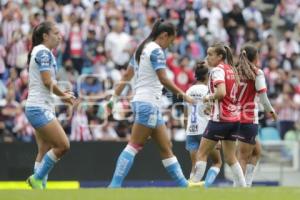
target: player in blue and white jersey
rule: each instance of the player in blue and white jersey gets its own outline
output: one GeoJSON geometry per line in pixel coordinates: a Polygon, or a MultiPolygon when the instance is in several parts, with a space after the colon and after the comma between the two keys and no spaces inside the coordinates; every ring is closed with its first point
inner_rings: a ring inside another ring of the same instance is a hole
{"type": "MultiPolygon", "coordinates": [[[[192,163],[192,168],[190,178],[194,175],[196,159],[198,149],[199,149],[201,138],[206,129],[209,119],[209,109],[209,105],[203,103],[203,98],[209,93],[207,84],[208,78],[208,66],[204,61],[196,63],[195,71],[195,75],[196,83],[187,90],[186,94],[196,100],[196,103],[190,104],[186,107],[184,112],[185,116],[184,121],[187,137],[186,138],[186,149],[189,151],[192,163]]],[[[216,178],[220,170],[222,163],[220,152],[218,148],[212,150],[210,154],[210,158],[212,159],[212,164],[213,166],[209,169],[205,178],[205,187],[210,187],[216,178]]]]}
{"type": "Polygon", "coordinates": [[[38,152],[35,163],[34,172],[27,180],[30,186],[35,189],[44,189],[45,187],[47,176],[55,164],[69,149],[70,145],[67,137],[62,127],[55,116],[54,109],[54,103],[53,94],[59,96],[66,104],[73,105],[74,101],[74,96],[69,92],[63,92],[56,84],[55,76],[57,69],[55,58],[51,51],[60,44],[61,36],[59,30],[52,22],[43,22],[34,28],[32,36],[32,49],[28,55],[29,73],[29,93],[26,103],[25,112],[26,116],[31,124],[35,129],[35,134],[38,147],[38,152]]]}
{"type": "Polygon", "coordinates": [[[163,164],[169,174],[179,187],[184,187],[191,186],[183,174],[180,165],[177,160],[172,151],[171,144],[163,118],[160,110],[163,86],[170,90],[176,95],[182,96],[185,101],[191,103],[193,102],[192,98],[188,97],[185,93],[175,86],[175,84],[167,78],[166,71],[166,61],[165,54],[163,50],[169,46],[173,41],[176,34],[175,27],[170,23],[159,19],[154,25],[151,34],[141,44],[138,48],[135,54],[135,58],[136,64],[131,64],[124,76],[119,85],[115,89],[115,94],[111,101],[114,101],[120,94],[125,86],[126,82],[130,80],[135,76],[134,91],[134,96],[132,102],[132,108],[134,115],[134,123],[132,128],[132,132],[130,140],[128,144],[119,156],[113,177],[109,187],[114,188],[121,187],[124,179],[127,175],[133,164],[135,156],[143,147],[147,140],[150,136],[158,145],[163,164]]]}

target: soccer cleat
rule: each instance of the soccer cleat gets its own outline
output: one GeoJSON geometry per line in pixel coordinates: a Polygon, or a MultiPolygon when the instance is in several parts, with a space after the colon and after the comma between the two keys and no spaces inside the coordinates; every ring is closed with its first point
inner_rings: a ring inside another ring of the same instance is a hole
{"type": "Polygon", "coordinates": [[[31,175],[27,180],[27,182],[32,189],[44,189],[43,185],[43,181],[35,178],[34,175],[31,175]]]}
{"type": "Polygon", "coordinates": [[[204,181],[197,182],[194,182],[190,180],[188,180],[188,187],[202,187],[206,184],[205,183],[204,181]]]}

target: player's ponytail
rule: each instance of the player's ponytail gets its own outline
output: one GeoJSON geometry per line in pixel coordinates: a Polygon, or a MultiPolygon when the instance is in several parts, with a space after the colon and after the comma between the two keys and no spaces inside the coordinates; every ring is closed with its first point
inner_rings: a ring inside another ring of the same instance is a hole
{"type": "Polygon", "coordinates": [[[135,59],[139,65],[141,55],[144,47],[147,43],[156,39],[161,33],[166,32],[169,36],[177,34],[176,33],[175,27],[172,23],[164,21],[163,19],[158,19],[154,24],[151,32],[149,35],[138,47],[135,54],[135,59]]]}
{"type": "Polygon", "coordinates": [[[238,73],[237,69],[234,65],[233,61],[233,57],[230,47],[229,47],[226,45],[224,45],[224,46],[226,53],[226,57],[227,63],[231,66],[234,73],[235,79],[235,80],[238,86],[240,83],[240,77],[238,73]]]}
{"type": "Polygon", "coordinates": [[[257,53],[258,53],[257,49],[253,46],[249,45],[245,45],[241,50],[240,56],[239,57],[239,61],[236,67],[240,78],[243,80],[255,80],[256,76],[256,67],[253,62],[257,57],[257,53]]]}
{"type": "Polygon", "coordinates": [[[233,66],[233,57],[230,47],[229,47],[226,45],[224,45],[224,46],[226,53],[226,59],[228,64],[232,66],[233,66]]]}
{"type": "Polygon", "coordinates": [[[43,35],[44,33],[48,33],[50,32],[53,25],[53,23],[48,21],[46,21],[41,23],[35,27],[34,27],[32,35],[32,45],[31,49],[28,54],[27,59],[27,64],[29,65],[30,62],[32,49],[36,46],[43,43],[43,35]]]}

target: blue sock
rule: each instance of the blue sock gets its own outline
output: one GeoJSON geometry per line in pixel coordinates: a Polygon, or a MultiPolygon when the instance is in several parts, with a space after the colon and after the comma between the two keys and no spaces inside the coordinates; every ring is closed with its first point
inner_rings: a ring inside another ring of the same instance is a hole
{"type": "Polygon", "coordinates": [[[213,183],[217,176],[220,170],[220,168],[216,167],[210,167],[210,168],[207,173],[205,180],[205,187],[210,187],[213,183]]]}
{"type": "Polygon", "coordinates": [[[171,177],[176,182],[179,187],[186,187],[188,186],[188,182],[183,174],[180,164],[178,162],[176,157],[175,156],[170,158],[162,160],[164,166],[166,169],[168,173],[171,177]]]}
{"type": "MultiPolygon", "coordinates": [[[[39,162],[35,162],[34,169],[33,173],[34,171],[34,174],[41,165],[41,163],[39,162]]],[[[48,173],[43,179],[43,187],[46,188],[46,184],[48,179],[48,173]]]]}
{"type": "Polygon", "coordinates": [[[35,171],[34,176],[36,179],[40,179],[41,180],[45,178],[49,173],[53,167],[54,165],[57,161],[58,160],[52,150],[49,150],[44,156],[39,168],[35,171]]]}
{"type": "Polygon", "coordinates": [[[118,159],[117,162],[113,177],[109,186],[108,187],[112,188],[116,188],[121,187],[124,179],[127,175],[133,164],[135,156],[137,152],[137,150],[131,146],[129,145],[128,144],[124,150],[123,150],[118,159]]]}

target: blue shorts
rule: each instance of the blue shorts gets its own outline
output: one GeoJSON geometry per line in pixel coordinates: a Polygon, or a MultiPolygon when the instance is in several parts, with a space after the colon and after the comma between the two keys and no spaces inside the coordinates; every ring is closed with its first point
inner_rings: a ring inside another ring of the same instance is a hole
{"type": "Polygon", "coordinates": [[[149,128],[155,128],[159,126],[164,125],[165,123],[162,117],[162,115],[158,107],[149,103],[145,102],[141,102],[135,101],[137,102],[132,102],[132,108],[134,115],[134,123],[140,124],[145,126],[149,128]]]}
{"type": "Polygon", "coordinates": [[[197,151],[200,145],[202,135],[198,134],[200,135],[187,135],[186,140],[186,145],[185,147],[187,151],[197,151]]]}
{"type": "Polygon", "coordinates": [[[208,123],[207,127],[203,135],[203,137],[208,139],[216,141],[223,140],[230,140],[235,141],[238,136],[240,125],[240,123],[238,122],[215,122],[210,120],[208,123]]]}
{"type": "Polygon", "coordinates": [[[255,139],[258,133],[258,124],[248,123],[241,123],[240,126],[240,130],[237,138],[238,140],[252,145],[256,144],[256,140],[255,139]]]}
{"type": "Polygon", "coordinates": [[[51,111],[47,109],[39,107],[25,107],[25,114],[27,118],[31,124],[34,128],[39,128],[47,124],[52,121],[55,117],[55,114],[51,111]]]}

